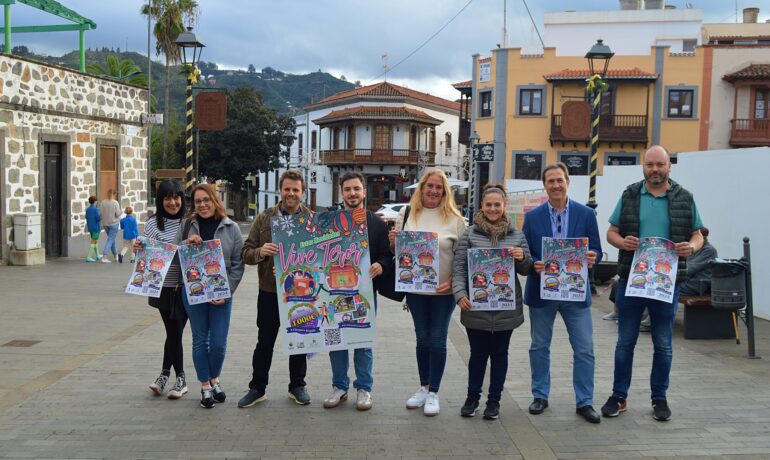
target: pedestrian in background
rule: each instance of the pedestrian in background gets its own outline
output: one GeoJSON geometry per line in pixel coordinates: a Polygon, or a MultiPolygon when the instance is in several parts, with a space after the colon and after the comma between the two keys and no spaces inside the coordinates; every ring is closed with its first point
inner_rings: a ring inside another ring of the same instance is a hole
{"type": "Polygon", "coordinates": [[[107,193],[107,198],[101,201],[99,208],[102,220],[102,224],[107,235],[107,241],[104,248],[101,263],[110,263],[111,261],[107,258],[108,252],[112,252],[113,258],[116,262],[118,252],[116,243],[121,213],[120,204],[115,200],[116,196],[116,192],[111,188],[107,193]]]}
{"type": "Polygon", "coordinates": [[[100,256],[98,252],[98,241],[101,230],[101,215],[97,206],[96,207],[97,197],[92,195],[88,199],[89,205],[86,210],[86,218],[87,230],[89,234],[90,240],[86,261],[89,262],[95,262],[99,260],[100,256]]]}
{"type": "Polygon", "coordinates": [[[184,235],[181,229],[178,235],[178,242],[196,245],[208,240],[220,239],[230,289],[231,297],[193,305],[189,304],[186,295],[182,296],[183,303],[191,324],[193,339],[193,359],[198,379],[201,384],[201,408],[214,408],[215,402],[224,403],[227,397],[221,387],[220,378],[225,358],[232,306],[232,298],[242,278],[244,267],[241,256],[243,245],[243,239],[238,225],[227,217],[225,208],[211,184],[200,184],[193,188],[192,195],[194,206],[188,217],[192,219],[188,235],[184,235]]]}
{"type": "MultiPolygon", "coordinates": [[[[438,232],[439,256],[439,283],[435,293],[427,294],[406,293],[406,300],[413,320],[416,337],[416,353],[420,385],[419,390],[407,400],[406,405],[409,409],[423,408],[424,416],[436,416],[440,410],[438,393],[446,362],[448,326],[456,304],[452,289],[452,274],[454,253],[466,227],[463,217],[457,208],[445,173],[438,169],[430,169],[422,177],[410,201],[410,213],[404,224],[405,207],[401,210],[395,228],[409,231],[438,232]]],[[[391,230],[389,237],[391,251],[395,251],[395,240],[399,230],[391,230]]]]}
{"type": "MultiPolygon", "coordinates": [[[[184,367],[184,355],[182,341],[183,332],[188,318],[183,306],[181,297],[185,294],[181,284],[181,270],[178,255],[175,255],[170,265],[164,280],[160,296],[156,298],[148,298],[149,305],[158,309],[164,325],[166,335],[163,352],[161,373],[149,387],[154,394],[161,396],[168,385],[172,366],[175,372],[175,383],[168,392],[168,399],[178,399],[188,392],[184,367]]],[[[184,186],[177,180],[164,180],[158,184],[155,198],[156,213],[145,222],[143,233],[144,237],[165,243],[176,244],[185,212],[184,186]]],[[[134,253],[141,249],[141,244],[137,239],[133,247],[134,253]]]]}
{"type": "Polygon", "coordinates": [[[120,227],[123,231],[123,245],[122,249],[118,255],[118,259],[120,263],[123,263],[123,259],[126,253],[130,251],[130,262],[134,264],[134,255],[133,246],[137,237],[139,236],[137,222],[134,216],[132,207],[126,207],[124,213],[127,215],[120,220],[120,227]]]}
{"type": "Polygon", "coordinates": [[[487,363],[490,360],[490,380],[484,418],[489,420],[498,419],[501,398],[508,367],[508,351],[512,332],[524,322],[522,292],[518,277],[511,273],[515,280],[515,310],[472,311],[472,303],[469,297],[468,278],[468,250],[480,248],[506,248],[509,255],[513,257],[516,273],[526,276],[532,268],[532,260],[524,234],[514,227],[505,211],[507,200],[505,188],[501,185],[488,184],[483,188],[481,208],[473,218],[473,225],[466,230],[455,252],[453,275],[453,287],[454,297],[461,309],[461,322],[466,328],[471,351],[468,367],[468,379],[467,398],[461,409],[461,416],[473,418],[479,405],[487,363]]]}

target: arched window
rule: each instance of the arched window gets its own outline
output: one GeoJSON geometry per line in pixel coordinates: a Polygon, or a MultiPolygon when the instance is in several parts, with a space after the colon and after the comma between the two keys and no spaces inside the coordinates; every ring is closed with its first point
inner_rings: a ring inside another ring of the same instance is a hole
{"type": "Polygon", "coordinates": [[[452,136],[450,132],[446,132],[445,135],[445,140],[444,144],[445,144],[446,153],[450,152],[452,148],[452,136]]]}

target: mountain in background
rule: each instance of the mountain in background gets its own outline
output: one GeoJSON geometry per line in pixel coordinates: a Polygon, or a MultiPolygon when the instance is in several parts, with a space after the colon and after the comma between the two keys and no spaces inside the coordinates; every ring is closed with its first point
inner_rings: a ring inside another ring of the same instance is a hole
{"type": "MultiPolygon", "coordinates": [[[[260,92],[264,103],[280,113],[294,115],[300,112],[302,107],[339,92],[355,88],[357,83],[348,82],[344,77],[338,78],[320,70],[302,75],[289,74],[267,67],[259,71],[250,63],[247,71],[237,70],[219,69],[215,63],[201,62],[199,66],[201,73],[201,80],[195,87],[226,89],[231,91],[240,86],[251,87],[260,92]]],[[[86,64],[98,63],[106,68],[106,56],[116,54],[120,60],[129,59],[147,74],[147,57],[137,52],[123,52],[105,47],[99,50],[86,50],[86,64]]],[[[23,46],[14,47],[14,54],[75,69],[79,69],[79,54],[77,50],[59,57],[38,55],[23,46]]],[[[185,78],[179,74],[179,67],[175,66],[171,68],[171,106],[180,116],[184,113],[185,95],[185,78]]],[[[165,68],[162,62],[153,61],[151,78],[153,82],[153,93],[158,101],[157,111],[162,111],[164,94],[165,68]]]]}

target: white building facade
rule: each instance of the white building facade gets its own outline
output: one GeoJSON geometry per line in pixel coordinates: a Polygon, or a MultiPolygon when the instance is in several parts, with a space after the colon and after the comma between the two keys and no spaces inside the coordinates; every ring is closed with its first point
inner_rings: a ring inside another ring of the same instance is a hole
{"type": "MultiPolygon", "coordinates": [[[[295,139],[290,149],[289,168],[301,170],[308,185],[305,202],[313,209],[325,209],[339,204],[341,200],[339,179],[348,171],[360,171],[367,179],[367,205],[369,209],[378,209],[383,203],[403,201],[407,195],[405,187],[415,182],[426,167],[439,167],[452,178],[465,179],[468,173],[464,168],[468,150],[458,142],[460,107],[458,103],[390,83],[384,82],[335,94],[315,104],[305,107],[306,112],[296,117],[295,139]]],[[[279,202],[278,180],[285,167],[275,171],[260,174],[256,208],[261,211],[279,202]]]]}

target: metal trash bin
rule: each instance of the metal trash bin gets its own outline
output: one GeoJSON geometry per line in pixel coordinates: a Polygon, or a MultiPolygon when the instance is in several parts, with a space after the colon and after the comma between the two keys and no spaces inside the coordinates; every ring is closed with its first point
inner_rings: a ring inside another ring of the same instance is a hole
{"type": "Polygon", "coordinates": [[[711,300],[712,306],[716,309],[722,309],[735,310],[743,308],[746,304],[746,275],[749,265],[745,258],[737,259],[720,259],[716,258],[711,264],[712,271],[711,284],[711,300]]]}

